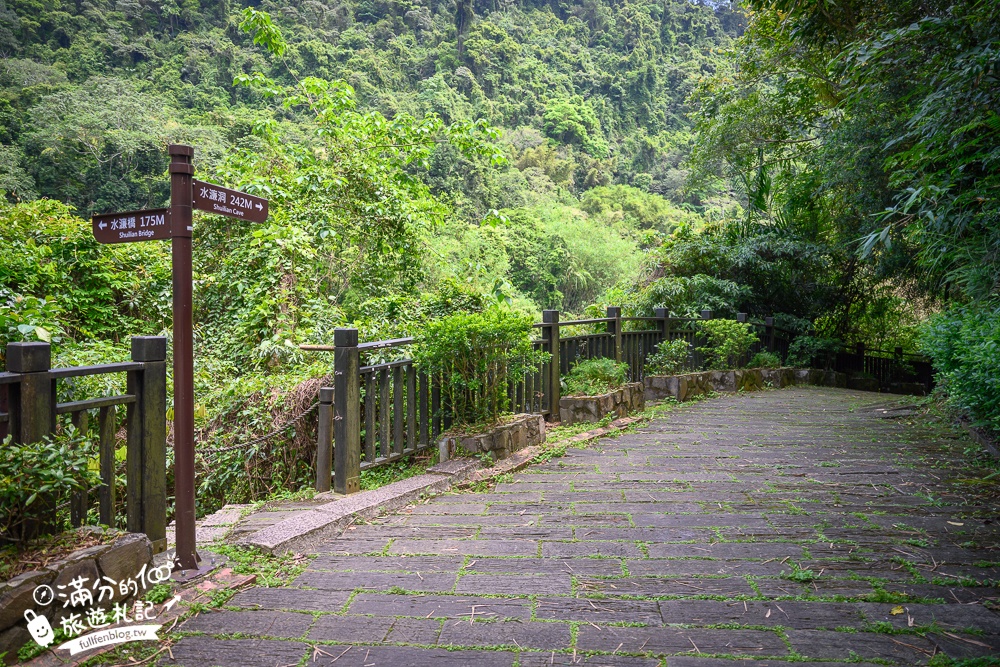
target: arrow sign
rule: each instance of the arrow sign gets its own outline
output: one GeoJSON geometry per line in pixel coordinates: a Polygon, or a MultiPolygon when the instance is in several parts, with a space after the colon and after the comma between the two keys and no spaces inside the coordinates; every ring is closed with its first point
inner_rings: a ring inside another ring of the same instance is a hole
{"type": "Polygon", "coordinates": [[[116,213],[100,214],[92,217],[92,226],[94,237],[99,243],[108,244],[125,243],[167,239],[171,238],[170,209],[150,209],[145,210],[116,213]]]}
{"type": "Polygon", "coordinates": [[[212,213],[255,222],[264,222],[268,216],[268,200],[213,184],[193,179],[193,202],[194,208],[212,213]]]}

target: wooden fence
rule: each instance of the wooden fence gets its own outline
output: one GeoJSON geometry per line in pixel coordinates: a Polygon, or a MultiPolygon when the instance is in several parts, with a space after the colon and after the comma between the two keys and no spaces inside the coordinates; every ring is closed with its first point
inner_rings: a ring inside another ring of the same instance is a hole
{"type": "Polygon", "coordinates": [[[48,343],[9,343],[6,348],[6,370],[0,373],[0,441],[9,434],[15,442],[37,442],[58,431],[60,419],[68,419],[81,432],[96,435],[98,442],[98,460],[102,484],[99,488],[75,494],[69,503],[72,526],[83,525],[95,499],[100,523],[116,527],[116,474],[117,410],[123,406],[126,411],[126,527],[128,531],[145,533],[152,542],[157,553],[166,549],[166,339],[162,337],[132,337],[131,342],[131,361],[101,365],[51,369],[51,349],[48,343]],[[59,382],[68,379],[113,373],[126,373],[126,393],[61,403],[57,401],[59,382]],[[91,424],[91,415],[96,416],[96,424],[91,424]]]}
{"type": "MultiPolygon", "coordinates": [[[[360,471],[391,463],[434,445],[440,434],[452,427],[452,414],[439,380],[419,371],[407,353],[413,337],[359,344],[357,329],[337,329],[333,346],[302,346],[307,348],[334,352],[334,386],[320,388],[317,442],[317,490],[341,493],[353,493],[360,489],[360,471]],[[385,356],[388,349],[401,359],[368,362],[370,357],[385,356]]],[[[532,342],[535,349],[550,353],[551,359],[507,386],[512,411],[557,416],[561,379],[578,360],[608,357],[626,365],[629,381],[642,381],[647,357],[655,352],[661,341],[681,339],[689,341],[688,371],[700,368],[705,362],[697,348],[703,345],[696,322],[713,317],[711,311],[703,311],[700,318],[676,318],[664,309],[656,309],[653,317],[622,317],[620,307],[609,307],[604,318],[560,321],[558,310],[544,310],[542,322],[535,324],[541,336],[532,342]]],[[[753,324],[760,329],[759,349],[773,351],[784,360],[791,335],[768,321],[753,324]]]]}

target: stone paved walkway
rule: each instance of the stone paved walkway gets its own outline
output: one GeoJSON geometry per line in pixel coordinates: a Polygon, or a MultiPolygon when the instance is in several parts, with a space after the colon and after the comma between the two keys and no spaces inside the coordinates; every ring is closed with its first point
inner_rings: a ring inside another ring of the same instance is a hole
{"type": "Polygon", "coordinates": [[[956,658],[1000,654],[1000,531],[994,481],[982,482],[988,470],[968,466],[967,441],[905,408],[905,399],[835,389],[801,388],[733,396],[686,406],[638,430],[533,466],[489,492],[447,494],[330,541],[305,572],[286,587],[239,592],[224,610],[200,613],[181,628],[185,635],[160,664],[220,666],[332,665],[336,667],[612,665],[622,667],[701,667],[762,666],[803,658],[825,666],[842,663],[920,665],[943,653],[956,658]]]}

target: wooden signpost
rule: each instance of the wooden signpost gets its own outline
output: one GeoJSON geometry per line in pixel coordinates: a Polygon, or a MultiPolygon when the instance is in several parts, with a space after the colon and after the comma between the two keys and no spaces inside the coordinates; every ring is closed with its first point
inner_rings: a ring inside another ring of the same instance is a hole
{"type": "Polygon", "coordinates": [[[98,242],[107,244],[172,239],[174,402],[175,506],[176,568],[182,570],[197,570],[199,558],[196,551],[195,526],[193,344],[192,213],[194,208],[208,212],[254,222],[264,222],[268,215],[268,200],[193,179],[193,148],[185,145],[170,145],[171,208],[96,215],[92,217],[93,234],[98,242]]]}

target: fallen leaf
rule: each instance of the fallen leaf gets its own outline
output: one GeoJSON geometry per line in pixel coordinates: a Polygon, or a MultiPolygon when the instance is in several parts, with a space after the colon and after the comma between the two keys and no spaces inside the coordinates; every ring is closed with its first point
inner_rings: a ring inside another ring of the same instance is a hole
{"type": "Polygon", "coordinates": [[[964,526],[964,522],[961,522],[947,521],[948,524],[956,526],[964,526]]]}
{"type": "Polygon", "coordinates": [[[898,606],[893,607],[891,611],[890,612],[891,615],[900,615],[904,613],[904,609],[902,606],[896,605],[898,606]]]}

